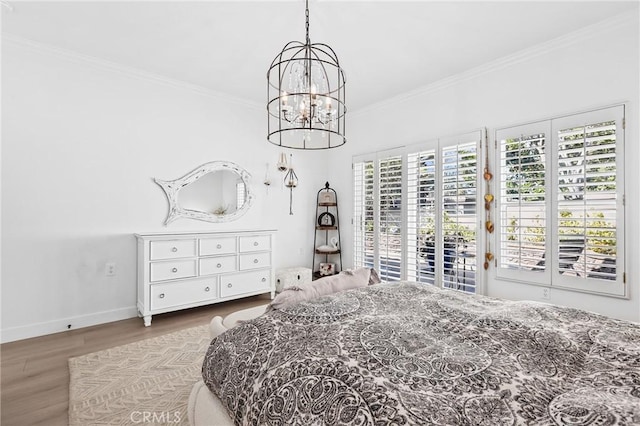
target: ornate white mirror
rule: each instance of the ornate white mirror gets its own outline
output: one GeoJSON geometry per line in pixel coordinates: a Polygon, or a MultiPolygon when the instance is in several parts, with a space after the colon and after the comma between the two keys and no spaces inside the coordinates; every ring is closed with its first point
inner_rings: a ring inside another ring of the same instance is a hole
{"type": "Polygon", "coordinates": [[[250,187],[250,174],[239,166],[230,162],[218,161],[204,164],[178,179],[170,181],[158,179],[153,179],[165,191],[169,204],[169,213],[165,221],[166,225],[181,217],[212,222],[225,222],[237,219],[245,213],[251,205],[253,196],[250,187]]]}

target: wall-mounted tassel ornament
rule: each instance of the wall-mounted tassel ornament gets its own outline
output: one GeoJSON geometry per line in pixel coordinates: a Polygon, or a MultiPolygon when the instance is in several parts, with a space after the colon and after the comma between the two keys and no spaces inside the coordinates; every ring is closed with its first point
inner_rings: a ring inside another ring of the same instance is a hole
{"type": "MultiPolygon", "coordinates": [[[[485,227],[488,234],[492,234],[494,230],[494,225],[491,219],[491,207],[495,197],[491,193],[491,181],[494,175],[490,172],[489,161],[489,148],[487,130],[484,128],[485,147],[485,164],[483,178],[486,184],[484,199],[485,203],[484,203],[486,215],[485,223],[485,227]]],[[[486,235],[485,259],[483,265],[486,271],[490,266],[490,262],[495,258],[491,251],[490,244],[491,235],[486,235]]]]}
{"type": "Polygon", "coordinates": [[[293,168],[292,161],[292,156],[291,154],[288,167],[288,171],[284,178],[284,185],[290,189],[290,215],[293,215],[292,206],[292,196],[293,190],[298,184],[298,178],[293,168]]]}

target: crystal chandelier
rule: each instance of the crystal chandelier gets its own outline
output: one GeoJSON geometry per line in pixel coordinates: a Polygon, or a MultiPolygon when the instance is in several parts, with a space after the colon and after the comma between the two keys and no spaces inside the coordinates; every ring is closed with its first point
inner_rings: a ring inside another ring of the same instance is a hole
{"type": "Polygon", "coordinates": [[[268,141],[278,146],[297,149],[325,149],[338,147],[346,143],[345,132],[345,77],[334,50],[326,44],[310,42],[309,31],[309,9],[307,0],[305,4],[306,26],[306,42],[292,41],[286,44],[282,50],[274,59],[267,73],[268,87],[268,141]]]}

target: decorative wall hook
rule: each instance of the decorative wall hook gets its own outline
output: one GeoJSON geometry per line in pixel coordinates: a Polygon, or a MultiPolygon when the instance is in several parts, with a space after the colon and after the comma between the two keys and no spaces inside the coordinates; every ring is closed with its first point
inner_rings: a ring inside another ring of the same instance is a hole
{"type": "Polygon", "coordinates": [[[270,185],[271,185],[271,181],[269,175],[269,163],[266,164],[266,168],[265,177],[263,183],[266,187],[267,194],[268,194],[268,190],[270,185]]]}

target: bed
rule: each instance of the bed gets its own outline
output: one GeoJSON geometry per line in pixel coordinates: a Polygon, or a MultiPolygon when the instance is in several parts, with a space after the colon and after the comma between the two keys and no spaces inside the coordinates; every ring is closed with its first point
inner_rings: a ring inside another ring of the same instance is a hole
{"type": "Polygon", "coordinates": [[[579,310],[530,301],[507,301],[409,282],[375,284],[334,294],[269,311],[257,318],[241,322],[212,341],[203,364],[203,381],[194,388],[189,413],[199,412],[194,424],[309,425],[507,425],[524,424],[547,425],[640,425],[640,325],[579,310]]]}

